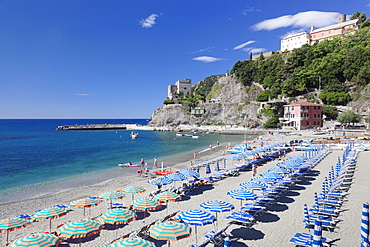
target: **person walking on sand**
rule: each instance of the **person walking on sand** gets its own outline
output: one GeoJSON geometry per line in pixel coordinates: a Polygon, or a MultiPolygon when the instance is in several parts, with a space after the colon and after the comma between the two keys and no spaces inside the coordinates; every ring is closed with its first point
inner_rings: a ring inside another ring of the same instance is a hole
{"type": "Polygon", "coordinates": [[[157,157],[155,157],[153,163],[153,169],[156,168],[157,168],[157,166],[158,162],[157,157]]]}
{"type": "Polygon", "coordinates": [[[142,157],[140,164],[140,165],[142,172],[142,176],[145,172],[145,162],[143,158],[142,157]]]}
{"type": "Polygon", "coordinates": [[[193,155],[194,160],[196,160],[197,154],[197,152],[194,152],[193,155]]]}
{"type": "Polygon", "coordinates": [[[254,164],[252,166],[252,178],[255,178],[257,174],[257,166],[258,165],[254,164]]]}
{"type": "Polygon", "coordinates": [[[212,144],[211,143],[209,148],[210,150],[210,154],[212,154],[212,144]]]}

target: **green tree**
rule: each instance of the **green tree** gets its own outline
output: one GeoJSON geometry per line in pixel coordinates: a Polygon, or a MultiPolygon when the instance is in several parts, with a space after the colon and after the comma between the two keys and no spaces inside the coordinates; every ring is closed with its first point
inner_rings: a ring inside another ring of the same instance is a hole
{"type": "Polygon", "coordinates": [[[340,114],[337,120],[342,124],[352,124],[360,122],[361,118],[361,115],[358,114],[351,110],[347,110],[349,111],[345,111],[340,114]]]}
{"type": "Polygon", "coordinates": [[[279,121],[277,116],[274,116],[270,118],[264,123],[263,127],[266,128],[278,128],[279,126],[279,121]]]}
{"type": "Polygon", "coordinates": [[[333,120],[337,119],[337,118],[339,114],[338,109],[336,107],[330,106],[323,106],[322,109],[322,114],[326,116],[327,119],[331,119],[333,120]]]}

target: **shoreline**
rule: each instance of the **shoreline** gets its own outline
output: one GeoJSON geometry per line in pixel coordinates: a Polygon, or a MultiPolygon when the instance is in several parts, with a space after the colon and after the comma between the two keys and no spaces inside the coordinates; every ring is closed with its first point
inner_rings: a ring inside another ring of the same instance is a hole
{"type": "MultiPolygon", "coordinates": [[[[315,176],[307,176],[307,181],[296,186],[296,188],[279,199],[277,204],[271,207],[268,212],[258,218],[258,223],[249,228],[234,224],[229,227],[228,232],[231,236],[232,246],[239,246],[260,247],[275,244],[279,246],[290,246],[289,240],[298,232],[308,232],[303,223],[303,204],[313,205],[313,192],[320,192],[322,182],[330,169],[337,161],[337,157],[342,155],[342,150],[335,150],[315,167],[315,176]]],[[[240,202],[227,196],[225,192],[239,188],[239,183],[249,181],[252,176],[248,170],[235,177],[228,177],[214,183],[208,188],[186,197],[181,201],[169,203],[167,210],[165,207],[159,210],[147,213],[147,217],[131,222],[127,225],[114,231],[103,230],[98,237],[84,244],[84,246],[101,246],[110,242],[117,237],[127,234],[168,214],[179,210],[184,211],[191,209],[201,209],[198,204],[211,200],[222,200],[234,204],[238,212],[240,207],[240,202]]],[[[135,195],[135,199],[147,197],[151,190],[156,190],[156,186],[147,183],[148,178],[140,178],[136,176],[126,176],[128,177],[109,179],[93,184],[73,189],[61,191],[29,200],[22,200],[5,204],[0,204],[0,215],[2,219],[24,213],[29,213],[58,204],[68,204],[68,202],[88,196],[94,196],[104,192],[121,189],[130,185],[136,185],[146,187],[146,192],[135,195]]],[[[345,203],[339,216],[340,221],[351,223],[348,225],[339,222],[339,229],[333,233],[323,232],[323,236],[331,239],[341,246],[347,246],[358,245],[360,228],[361,208],[362,202],[369,199],[364,197],[370,182],[366,177],[370,170],[365,161],[370,157],[370,152],[360,152],[353,185],[349,192],[350,202],[345,203]]],[[[28,233],[46,231],[49,226],[49,221],[41,221],[33,223],[25,228],[10,232],[9,239],[14,239],[28,233]]],[[[82,209],[71,207],[72,211],[65,216],[52,220],[52,228],[70,220],[82,219],[82,209]]],[[[225,145],[221,144],[218,148],[213,148],[212,153],[205,151],[198,154],[197,161],[207,160],[220,155],[225,145]]],[[[99,205],[87,210],[87,218],[92,218],[107,210],[107,200],[99,205]]],[[[314,136],[281,136],[276,135],[267,137],[286,142],[292,139],[310,139],[314,136]]],[[[175,242],[171,242],[171,246],[188,246],[195,243],[195,236],[193,235],[188,238],[175,242]]],[[[214,229],[213,225],[198,227],[198,244],[203,241],[202,236],[214,229]]],[[[182,159],[187,161],[177,163],[173,168],[185,168],[193,157],[192,152],[188,152],[182,159]]],[[[218,219],[219,229],[226,226],[229,222],[224,218],[232,212],[219,213],[218,219]]],[[[280,160],[275,160],[258,168],[258,175],[277,165],[280,160]]],[[[131,194],[118,201],[128,207],[131,201],[131,194]]],[[[302,151],[295,151],[286,156],[302,155],[302,151]]],[[[201,176],[206,175],[204,166],[201,170],[201,176]]],[[[166,246],[162,240],[157,246],[166,246]]],[[[0,245],[4,242],[4,238],[0,238],[0,245]]],[[[152,163],[148,163],[150,169],[152,163]]],[[[76,245],[70,243],[71,247],[76,245]]]]}
{"type": "MultiPolygon", "coordinates": [[[[111,180],[120,179],[131,177],[137,177],[136,172],[139,167],[132,167],[122,168],[118,167],[118,164],[113,164],[112,167],[103,170],[88,172],[81,174],[58,179],[46,182],[43,184],[33,184],[23,189],[16,191],[12,188],[8,194],[5,190],[6,195],[0,196],[0,208],[2,204],[14,203],[24,200],[39,198],[69,190],[75,190],[87,186],[91,186],[111,180]]],[[[208,155],[205,153],[201,153],[208,149],[206,149],[202,149],[197,151],[193,149],[190,149],[185,152],[164,156],[163,159],[159,159],[157,169],[159,169],[162,161],[164,164],[164,168],[179,168],[183,165],[190,162],[194,152],[196,151],[198,160],[204,161],[203,157],[208,155]]],[[[149,170],[152,170],[153,161],[151,160],[147,162],[149,170]]],[[[223,145],[227,146],[225,143],[221,143],[219,147],[214,147],[214,149],[218,149],[223,145]]],[[[237,140],[232,146],[239,142],[237,140]]],[[[1,218],[1,211],[0,213],[0,220],[1,218]]]]}

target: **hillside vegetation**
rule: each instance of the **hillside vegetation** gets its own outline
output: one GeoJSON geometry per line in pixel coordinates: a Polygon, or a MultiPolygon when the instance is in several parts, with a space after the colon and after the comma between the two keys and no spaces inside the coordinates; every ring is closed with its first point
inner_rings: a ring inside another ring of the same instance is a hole
{"type": "Polygon", "coordinates": [[[231,72],[237,77],[240,82],[247,86],[254,82],[260,83],[266,90],[256,97],[260,101],[265,101],[276,98],[280,95],[287,97],[295,97],[317,89],[321,92],[319,96],[323,103],[331,105],[346,105],[352,98],[348,92],[362,89],[370,83],[370,28],[367,27],[356,31],[351,30],[330,40],[326,40],[315,44],[313,46],[305,45],[288,53],[276,53],[266,58],[261,55],[257,60],[252,60],[238,61],[233,67],[231,72]]]}

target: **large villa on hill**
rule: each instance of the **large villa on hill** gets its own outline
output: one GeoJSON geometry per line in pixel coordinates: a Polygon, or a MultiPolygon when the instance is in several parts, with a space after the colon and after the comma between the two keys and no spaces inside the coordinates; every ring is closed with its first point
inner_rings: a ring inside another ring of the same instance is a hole
{"type": "Polygon", "coordinates": [[[338,18],[338,23],[333,25],[328,26],[317,29],[312,25],[310,33],[303,32],[295,34],[289,35],[281,40],[281,46],[280,51],[291,51],[296,48],[298,48],[305,44],[312,45],[317,41],[320,42],[323,40],[328,39],[341,34],[348,30],[352,29],[356,29],[359,22],[359,20],[357,19],[346,21],[346,14],[341,14],[338,18]]]}

